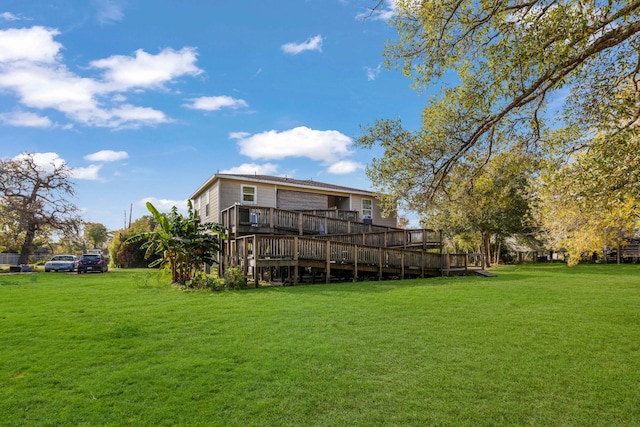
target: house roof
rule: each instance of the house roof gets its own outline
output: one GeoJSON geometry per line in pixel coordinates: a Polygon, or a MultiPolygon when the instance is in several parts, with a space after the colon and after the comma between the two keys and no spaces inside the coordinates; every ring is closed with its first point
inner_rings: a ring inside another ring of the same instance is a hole
{"type": "Polygon", "coordinates": [[[305,189],[324,190],[334,192],[353,193],[371,196],[374,194],[370,191],[342,186],[311,180],[300,180],[287,177],[283,177],[251,174],[214,174],[192,194],[191,198],[193,199],[212,183],[218,179],[226,179],[239,180],[247,182],[274,184],[274,185],[281,184],[291,187],[305,189]]]}

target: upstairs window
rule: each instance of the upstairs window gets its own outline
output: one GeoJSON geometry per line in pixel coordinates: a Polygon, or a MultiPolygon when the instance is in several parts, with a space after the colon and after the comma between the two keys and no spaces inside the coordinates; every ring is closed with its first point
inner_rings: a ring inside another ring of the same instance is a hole
{"type": "Polygon", "coordinates": [[[372,200],[368,199],[362,199],[361,204],[361,210],[362,218],[372,218],[372,200]]]}
{"type": "Polygon", "coordinates": [[[255,186],[251,186],[243,185],[242,186],[241,192],[242,190],[241,199],[243,204],[256,204],[257,202],[257,190],[255,186]]]}
{"type": "Polygon", "coordinates": [[[205,217],[209,217],[210,213],[210,198],[209,191],[207,191],[206,194],[206,198],[205,213],[205,217]]]}

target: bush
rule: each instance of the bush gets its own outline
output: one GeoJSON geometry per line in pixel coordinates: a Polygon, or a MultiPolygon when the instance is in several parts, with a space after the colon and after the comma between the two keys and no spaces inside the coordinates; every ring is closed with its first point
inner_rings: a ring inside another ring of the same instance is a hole
{"type": "Polygon", "coordinates": [[[225,270],[224,275],[224,287],[228,289],[248,289],[249,287],[248,282],[244,275],[243,271],[238,267],[232,267],[225,270]]]}

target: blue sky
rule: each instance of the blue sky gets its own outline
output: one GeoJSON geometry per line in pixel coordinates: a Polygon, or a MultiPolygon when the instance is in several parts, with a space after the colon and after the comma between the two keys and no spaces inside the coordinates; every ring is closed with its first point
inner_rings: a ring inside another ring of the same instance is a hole
{"type": "Polygon", "coordinates": [[[175,205],[183,209],[190,194],[215,172],[270,174],[371,189],[363,169],[377,152],[353,147],[353,139],[361,134],[361,127],[380,118],[401,118],[407,127],[416,128],[426,99],[410,88],[411,82],[398,71],[387,71],[382,67],[384,42],[397,36],[387,22],[394,5],[388,1],[382,13],[363,21],[360,16],[376,2],[368,0],[281,0],[277,3],[260,1],[80,0],[4,0],[0,6],[0,157],[13,158],[24,152],[38,153],[43,162],[64,162],[72,169],[77,191],[76,203],[86,221],[104,223],[110,230],[121,228],[132,203],[134,219],[148,213],[144,205],[147,200],[163,211],[175,205]]]}

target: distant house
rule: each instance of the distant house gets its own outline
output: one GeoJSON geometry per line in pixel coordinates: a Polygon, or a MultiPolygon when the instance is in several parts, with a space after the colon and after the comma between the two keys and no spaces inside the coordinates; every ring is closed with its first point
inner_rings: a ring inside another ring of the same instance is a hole
{"type": "Polygon", "coordinates": [[[214,174],[190,196],[203,221],[210,222],[221,222],[221,212],[234,205],[256,206],[294,211],[320,212],[335,210],[349,215],[349,219],[385,227],[397,227],[397,216],[383,217],[381,211],[379,202],[372,192],[363,190],[314,181],[262,175],[222,174],[214,174]]]}

